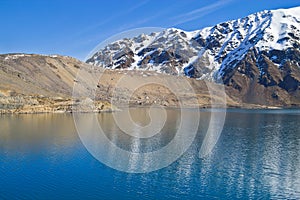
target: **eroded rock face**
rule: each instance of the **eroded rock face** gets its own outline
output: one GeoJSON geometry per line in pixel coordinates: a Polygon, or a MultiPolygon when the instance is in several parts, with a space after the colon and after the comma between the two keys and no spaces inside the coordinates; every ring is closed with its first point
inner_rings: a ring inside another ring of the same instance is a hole
{"type": "MultiPolygon", "coordinates": [[[[281,58],[280,62],[271,62],[275,57],[273,52],[258,52],[254,50],[249,51],[244,59],[237,63],[236,68],[230,68],[224,73],[223,80],[225,84],[237,90],[239,94],[243,96],[244,101],[249,103],[272,104],[289,104],[290,100],[299,95],[300,91],[300,69],[298,65],[300,62],[297,58],[290,59],[289,51],[275,51],[276,55],[281,58]]],[[[297,50],[293,50],[293,57],[300,52],[297,50]]]]}

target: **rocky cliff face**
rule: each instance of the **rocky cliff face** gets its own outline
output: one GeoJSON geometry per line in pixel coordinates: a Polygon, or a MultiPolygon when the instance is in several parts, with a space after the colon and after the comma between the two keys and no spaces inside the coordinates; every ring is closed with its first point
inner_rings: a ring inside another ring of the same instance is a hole
{"type": "Polygon", "coordinates": [[[87,60],[87,63],[111,69],[146,70],[150,70],[175,75],[185,75],[193,78],[211,80],[224,83],[236,91],[232,92],[241,95],[244,101],[251,103],[259,103],[264,104],[273,102],[290,104],[291,99],[299,98],[300,76],[300,7],[276,10],[272,11],[264,11],[250,15],[244,18],[223,23],[197,31],[189,32],[173,28],[157,33],[153,33],[149,35],[141,35],[134,38],[129,38],[117,41],[100,50],[87,60]]]}

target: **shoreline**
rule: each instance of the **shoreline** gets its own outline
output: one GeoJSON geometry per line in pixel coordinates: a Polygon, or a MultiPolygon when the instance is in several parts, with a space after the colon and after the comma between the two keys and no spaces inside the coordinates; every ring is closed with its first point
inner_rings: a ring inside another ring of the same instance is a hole
{"type": "Polygon", "coordinates": [[[89,98],[75,99],[64,97],[47,97],[41,96],[35,95],[37,96],[20,96],[0,97],[0,115],[9,114],[30,114],[53,113],[71,113],[75,112],[88,113],[111,112],[116,111],[118,108],[105,101],[94,101],[89,98]]]}
{"type": "Polygon", "coordinates": [[[34,114],[63,114],[84,113],[109,113],[121,111],[125,108],[134,109],[151,108],[178,109],[176,110],[185,109],[199,109],[201,113],[202,112],[209,112],[215,110],[225,110],[231,112],[229,111],[240,110],[247,110],[251,111],[260,110],[272,111],[281,110],[299,110],[300,108],[300,107],[294,106],[285,107],[271,106],[264,106],[260,105],[252,106],[236,106],[218,107],[200,106],[202,105],[196,106],[186,106],[182,107],[172,106],[146,105],[148,106],[135,105],[127,107],[123,106],[117,107],[116,106],[104,107],[96,109],[90,110],[92,109],[83,109],[81,110],[75,107],[76,109],[71,108],[67,110],[59,110],[57,106],[57,108],[52,108],[52,110],[45,109],[41,110],[36,109],[36,107],[32,107],[32,109],[24,108],[26,109],[17,108],[19,109],[0,109],[0,115],[11,115],[34,114]]]}

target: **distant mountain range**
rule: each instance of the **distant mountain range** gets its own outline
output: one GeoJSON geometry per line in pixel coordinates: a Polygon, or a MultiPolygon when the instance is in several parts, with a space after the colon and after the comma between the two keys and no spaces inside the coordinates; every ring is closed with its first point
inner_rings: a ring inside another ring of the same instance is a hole
{"type": "MultiPolygon", "coordinates": [[[[73,106],[78,104],[78,100],[72,98],[73,86],[78,83],[83,83],[82,90],[88,93],[95,93],[95,97],[98,102],[98,106],[96,111],[113,109],[108,102],[112,99],[114,91],[118,91],[120,95],[116,104],[123,104],[130,92],[126,85],[117,85],[118,81],[126,74],[133,85],[146,81],[153,83],[163,79],[168,79],[179,85],[181,80],[187,80],[195,90],[199,107],[210,107],[211,97],[206,85],[207,81],[219,89],[220,83],[224,83],[227,96],[227,106],[234,107],[260,108],[265,107],[300,107],[300,7],[295,8],[265,11],[250,15],[244,18],[223,23],[200,30],[189,32],[173,28],[147,35],[143,34],[132,38],[127,38],[114,42],[99,50],[84,63],[71,57],[55,55],[48,56],[29,54],[0,54],[0,113],[65,112],[71,112],[73,106]],[[86,77],[90,77],[95,72],[102,74],[97,85],[88,88],[84,80],[77,80],[78,69],[84,71],[86,77]]],[[[169,89],[153,84],[137,90],[130,98],[130,105],[149,105],[156,104],[166,106],[178,106],[178,101],[169,89]]],[[[184,97],[188,106],[193,105],[191,94],[183,92],[182,96],[184,97]]],[[[85,101],[84,97],[79,101],[85,101]]]]}
{"type": "Polygon", "coordinates": [[[173,28],[167,29],[161,32],[154,33],[147,35],[143,34],[136,37],[123,39],[110,44],[97,52],[85,62],[94,65],[112,69],[149,70],[175,75],[185,75],[189,77],[214,81],[218,83],[223,82],[224,84],[233,88],[241,94],[244,101],[254,103],[261,103],[266,102],[270,99],[283,103],[289,98],[299,98],[300,74],[300,7],[259,12],[243,18],[222,23],[200,30],[189,32],[173,28]]]}

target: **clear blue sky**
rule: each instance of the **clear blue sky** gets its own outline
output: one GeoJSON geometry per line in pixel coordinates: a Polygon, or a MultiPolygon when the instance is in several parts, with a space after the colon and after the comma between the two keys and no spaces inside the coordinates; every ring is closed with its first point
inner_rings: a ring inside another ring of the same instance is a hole
{"type": "Polygon", "coordinates": [[[194,30],[213,25],[221,22],[246,16],[257,11],[300,6],[300,0],[193,0],[130,0],[106,0],[106,1],[94,0],[0,0],[0,16],[1,20],[0,31],[0,53],[14,53],[18,52],[27,53],[50,54],[59,54],[72,56],[80,59],[84,59],[90,51],[102,41],[113,35],[129,29],[144,27],[174,27],[186,30],[194,30]]]}

